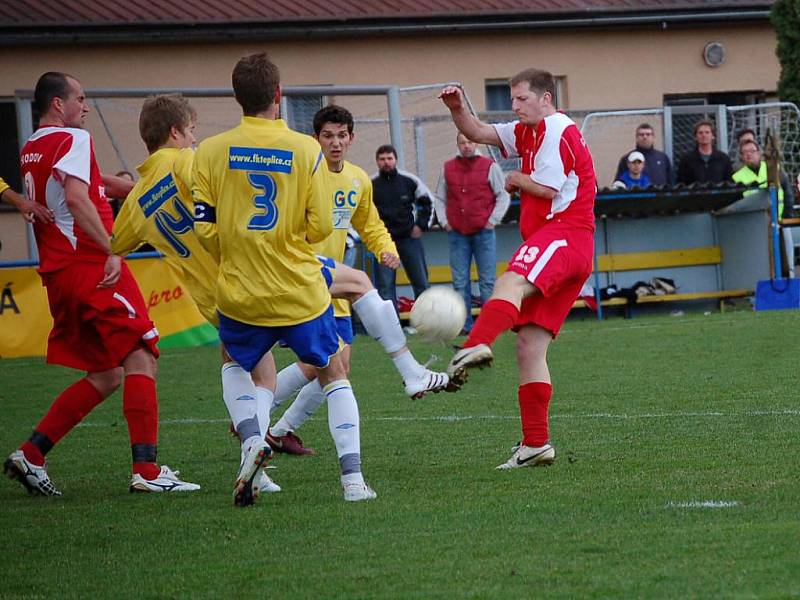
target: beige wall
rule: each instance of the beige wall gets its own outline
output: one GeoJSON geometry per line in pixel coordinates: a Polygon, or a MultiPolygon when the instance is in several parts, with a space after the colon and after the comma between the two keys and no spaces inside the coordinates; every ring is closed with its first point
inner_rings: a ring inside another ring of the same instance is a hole
{"type": "Polygon", "coordinates": [[[230,69],[237,58],[251,50],[266,49],[280,66],[285,84],[390,84],[411,85],[452,80],[462,81],[479,107],[483,107],[483,83],[486,78],[506,77],[527,66],[541,66],[567,78],[570,109],[659,106],[665,93],[711,92],[750,89],[774,91],[779,73],[773,29],[766,23],[759,25],[713,26],[693,28],[595,31],[589,30],[437,36],[431,35],[375,39],[230,44],[56,47],[47,49],[27,48],[4,48],[0,56],[0,96],[12,96],[14,88],[31,88],[40,72],[51,69],[68,71],[82,80],[86,87],[222,87],[230,85],[230,69]],[[712,69],[704,65],[701,51],[708,41],[721,41],[728,51],[725,65],[712,69]]]}
{"type": "MultiPolygon", "coordinates": [[[[0,54],[0,96],[12,96],[15,89],[31,88],[44,70],[62,70],[77,76],[87,88],[196,87],[230,87],[230,71],[238,57],[255,50],[267,50],[280,68],[286,85],[337,84],[396,84],[404,86],[460,80],[479,111],[484,108],[484,80],[508,77],[527,66],[540,66],[566,78],[567,108],[573,110],[660,107],[665,94],[720,92],[750,90],[775,91],[779,75],[775,34],[767,22],[759,25],[742,25],[632,30],[588,30],[436,36],[432,34],[384,39],[371,38],[257,43],[229,43],[192,45],[72,46],[49,48],[4,48],[0,54]],[[723,42],[727,52],[725,65],[712,69],[703,64],[702,50],[709,41],[723,42]]],[[[130,169],[146,157],[136,127],[140,99],[105,105],[105,114],[130,169]]],[[[236,124],[240,113],[231,99],[197,101],[201,138],[236,124]]],[[[426,132],[428,184],[434,186],[442,161],[454,151],[454,129],[446,122],[426,132]]],[[[593,147],[601,185],[608,185],[617,158],[632,147],[634,122],[608,144],[593,147]]],[[[377,126],[374,132],[361,125],[351,159],[371,173],[375,146],[388,141],[388,130],[377,126]]],[[[95,113],[86,125],[95,137],[98,160],[104,171],[115,172],[122,167],[95,113]]],[[[352,98],[341,101],[362,118],[371,116],[370,100],[352,98]]],[[[421,114],[443,109],[432,90],[421,114]]],[[[404,131],[407,154],[412,131],[404,131]]],[[[414,158],[407,155],[407,168],[414,170],[414,158]]],[[[377,109],[383,111],[386,103],[380,98],[377,109]]]]}

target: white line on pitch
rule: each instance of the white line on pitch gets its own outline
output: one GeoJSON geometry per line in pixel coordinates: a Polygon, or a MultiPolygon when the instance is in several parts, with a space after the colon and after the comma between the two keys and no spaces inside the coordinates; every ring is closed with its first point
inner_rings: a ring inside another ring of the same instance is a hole
{"type": "Polygon", "coordinates": [[[731,508],[740,506],[740,502],[736,501],[707,500],[707,501],[670,502],[665,505],[665,508],[731,508]]]}
{"type": "MultiPolygon", "coordinates": [[[[688,418],[749,417],[800,416],[800,410],[771,410],[748,411],[740,413],[708,412],[677,412],[630,414],[598,413],[576,414],[559,414],[551,415],[550,419],[610,419],[623,420],[646,419],[688,418]]],[[[366,421],[417,422],[425,421],[434,422],[450,422],[480,420],[519,420],[519,415],[443,415],[441,416],[392,416],[362,417],[366,421]]],[[[189,417],[180,419],[162,419],[159,424],[168,425],[212,424],[229,423],[230,419],[209,419],[189,417]]],[[[113,424],[106,422],[84,422],[77,426],[82,427],[108,427],[113,424]]]]}

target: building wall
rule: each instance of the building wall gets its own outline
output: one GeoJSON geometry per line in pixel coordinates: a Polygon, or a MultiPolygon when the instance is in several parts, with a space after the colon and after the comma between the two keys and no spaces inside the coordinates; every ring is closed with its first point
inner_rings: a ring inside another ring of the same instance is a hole
{"type": "Polygon", "coordinates": [[[291,85],[314,84],[389,84],[412,85],[450,80],[462,81],[479,107],[483,108],[483,80],[506,77],[527,66],[540,66],[567,77],[568,107],[572,110],[660,106],[663,94],[738,90],[742,89],[775,90],[779,74],[774,30],[766,23],[755,25],[712,26],[676,29],[541,31],[529,34],[515,33],[435,35],[344,40],[201,44],[195,45],[79,46],[44,48],[4,48],[0,56],[0,96],[11,96],[16,88],[31,88],[40,72],[51,69],[68,71],[81,79],[86,87],[229,87],[230,71],[238,57],[253,50],[266,49],[281,68],[284,82],[291,85]],[[703,46],[712,40],[722,42],[728,50],[725,65],[714,69],[705,66],[702,57],[703,46]]]}
{"type": "MultiPolygon", "coordinates": [[[[775,53],[776,37],[769,23],[764,24],[600,30],[586,29],[516,33],[425,35],[398,37],[250,43],[110,45],[4,48],[0,55],[0,97],[12,97],[16,89],[32,89],[38,76],[46,70],[62,70],[77,76],[87,88],[167,88],[230,87],[230,71],[238,58],[255,50],[266,50],[280,67],[285,85],[333,85],[390,84],[405,86],[460,80],[478,111],[484,108],[484,80],[508,77],[528,66],[539,66],[566,78],[566,110],[618,109],[662,106],[663,95],[739,91],[775,92],[780,69],[775,53]],[[711,40],[723,43],[727,51],[725,65],[711,69],[704,64],[702,50],[711,40]]],[[[104,106],[105,125],[99,120],[95,109],[86,127],[95,135],[97,157],[104,172],[132,169],[146,156],[136,128],[140,99],[104,106]],[[104,136],[105,126],[115,131],[115,136],[104,136]]],[[[240,113],[231,98],[199,106],[201,138],[235,124],[240,113]]],[[[439,142],[438,158],[427,157],[427,182],[433,186],[443,158],[455,150],[453,128],[446,123],[428,135],[428,146],[439,142]]],[[[372,153],[377,145],[389,141],[385,129],[370,134],[363,127],[350,158],[369,171],[374,170],[372,153]]],[[[602,186],[606,184],[617,158],[633,144],[632,130],[615,147],[598,146],[594,151],[602,186]]],[[[18,223],[3,215],[4,241],[14,239],[8,234],[18,223]]],[[[356,113],[369,104],[366,100],[349,99],[343,102],[356,113]]],[[[7,244],[0,259],[20,255],[7,244]]],[[[431,89],[427,104],[443,110],[431,89]]],[[[407,167],[416,171],[413,156],[407,156],[407,167]]],[[[405,133],[407,153],[410,133],[405,133]]]]}

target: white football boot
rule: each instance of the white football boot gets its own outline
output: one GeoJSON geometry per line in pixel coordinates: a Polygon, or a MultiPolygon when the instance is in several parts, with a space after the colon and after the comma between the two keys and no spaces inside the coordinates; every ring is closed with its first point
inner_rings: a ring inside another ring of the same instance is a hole
{"type": "Polygon", "coordinates": [[[493,354],[491,348],[485,344],[477,344],[479,345],[461,348],[454,354],[447,368],[447,373],[450,379],[455,385],[460,386],[466,381],[468,369],[490,365],[493,359],[493,354]]]}
{"type": "Polygon", "coordinates": [[[200,485],[183,481],[179,478],[180,472],[171,470],[168,466],[162,465],[159,475],[155,479],[149,480],[144,478],[138,474],[134,474],[131,479],[129,490],[131,493],[138,492],[153,492],[157,493],[166,492],[181,492],[196,491],[200,489],[200,485]]]}
{"type": "Polygon", "coordinates": [[[377,493],[365,482],[349,482],[343,484],[344,500],[350,502],[372,500],[377,498],[377,493]]]}
{"type": "Polygon", "coordinates": [[[283,489],[269,477],[262,468],[257,474],[254,482],[254,486],[257,487],[260,493],[275,493],[279,492],[283,489]]]}
{"type": "Polygon", "coordinates": [[[450,379],[446,373],[432,371],[426,368],[422,370],[420,375],[404,381],[405,393],[410,397],[417,400],[429,392],[437,393],[448,388],[450,379]]]}
{"type": "Polygon", "coordinates": [[[61,492],[57,490],[47,474],[45,466],[37,466],[27,460],[21,450],[17,450],[11,454],[4,463],[4,472],[10,479],[19,481],[26,489],[31,494],[39,494],[47,496],[62,496],[61,492]]]}
{"type": "Polygon", "coordinates": [[[540,447],[533,447],[522,445],[518,446],[509,460],[495,468],[503,470],[534,466],[548,466],[554,463],[555,457],[555,449],[549,442],[540,447]]]}
{"type": "Polygon", "coordinates": [[[253,485],[253,483],[257,475],[266,465],[272,455],[271,449],[265,440],[258,440],[251,444],[245,453],[237,477],[234,488],[234,505],[244,507],[254,503],[261,491],[258,487],[253,485]]]}

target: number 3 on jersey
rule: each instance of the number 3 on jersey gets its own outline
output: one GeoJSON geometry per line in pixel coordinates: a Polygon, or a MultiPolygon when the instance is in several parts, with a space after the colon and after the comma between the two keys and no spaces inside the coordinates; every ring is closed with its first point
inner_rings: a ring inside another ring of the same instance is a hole
{"type": "Polygon", "coordinates": [[[263,209],[264,212],[257,213],[250,218],[248,225],[248,229],[253,230],[270,230],[274,228],[277,222],[278,216],[278,211],[275,202],[277,194],[277,185],[275,181],[269,174],[263,173],[248,173],[247,176],[250,183],[257,192],[253,197],[253,202],[256,208],[263,209]]]}

